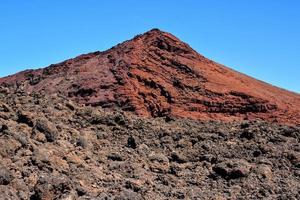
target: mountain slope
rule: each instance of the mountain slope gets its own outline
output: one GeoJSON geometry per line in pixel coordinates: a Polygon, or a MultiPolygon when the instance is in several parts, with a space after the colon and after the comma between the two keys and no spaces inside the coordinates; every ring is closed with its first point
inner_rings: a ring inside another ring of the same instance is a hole
{"type": "Polygon", "coordinates": [[[25,71],[11,76],[0,79],[0,84],[15,85],[29,93],[41,93],[51,94],[58,93],[80,103],[111,109],[119,108],[125,111],[129,111],[142,116],[151,117],[158,117],[171,116],[205,120],[213,119],[220,120],[263,119],[268,121],[295,124],[300,123],[300,95],[275,87],[232,70],[208,59],[199,54],[190,47],[171,34],[163,32],[156,28],[144,34],[137,36],[133,39],[118,45],[104,52],[96,52],[80,56],[42,69],[25,71]]]}

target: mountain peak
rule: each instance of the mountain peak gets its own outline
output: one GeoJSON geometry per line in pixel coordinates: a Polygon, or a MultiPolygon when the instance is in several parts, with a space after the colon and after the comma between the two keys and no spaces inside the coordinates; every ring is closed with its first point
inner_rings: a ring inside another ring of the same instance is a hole
{"type": "Polygon", "coordinates": [[[0,84],[11,85],[16,89],[31,93],[60,94],[70,99],[87,105],[98,106],[108,109],[120,109],[147,117],[158,117],[171,116],[205,120],[213,119],[227,121],[247,119],[263,119],[269,121],[276,121],[284,123],[300,123],[300,95],[283,90],[249,77],[218,64],[200,55],[187,44],[171,34],[157,29],[153,29],[147,32],[114,47],[108,51],[86,54],[43,69],[27,71],[0,79],[0,84]]]}
{"type": "Polygon", "coordinates": [[[132,39],[125,42],[113,48],[116,48],[118,47],[124,50],[125,49],[131,49],[138,50],[142,52],[155,51],[162,51],[178,55],[179,56],[185,54],[191,54],[195,57],[199,56],[199,54],[189,46],[189,45],[182,41],[178,38],[170,33],[162,31],[156,28],[136,36],[132,39]]]}
{"type": "Polygon", "coordinates": [[[157,34],[161,34],[166,33],[158,28],[154,28],[150,30],[145,33],[146,35],[146,33],[151,34],[149,33],[157,34]]]}
{"type": "Polygon", "coordinates": [[[157,28],[154,28],[142,34],[138,35],[139,38],[139,36],[143,38],[148,37],[169,37],[167,36],[176,37],[174,36],[170,33],[163,31],[157,28]]]}

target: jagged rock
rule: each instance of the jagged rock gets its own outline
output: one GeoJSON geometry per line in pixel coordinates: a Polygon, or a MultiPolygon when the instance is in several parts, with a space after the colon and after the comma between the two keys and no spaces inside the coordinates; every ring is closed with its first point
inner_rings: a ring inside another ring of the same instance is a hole
{"type": "Polygon", "coordinates": [[[151,152],[149,156],[149,160],[151,161],[150,165],[150,169],[154,172],[164,173],[168,171],[169,169],[169,160],[166,156],[162,154],[158,154],[154,152],[151,152]]]}
{"type": "Polygon", "coordinates": [[[46,149],[42,148],[38,148],[40,149],[35,149],[33,154],[32,156],[32,160],[33,164],[43,167],[42,166],[48,165],[46,164],[50,164],[50,158],[51,160],[50,155],[51,157],[50,152],[49,153],[46,149]]]}
{"type": "Polygon", "coordinates": [[[186,156],[183,155],[177,152],[172,152],[171,157],[171,161],[179,163],[186,163],[187,161],[187,160],[186,156]]]}
{"type": "Polygon", "coordinates": [[[69,109],[73,111],[74,109],[75,111],[75,105],[71,102],[67,102],[66,105],[69,109]]]}
{"type": "Polygon", "coordinates": [[[8,169],[1,167],[0,170],[0,185],[8,185],[13,179],[13,177],[11,173],[8,169]]]}
{"type": "Polygon", "coordinates": [[[119,200],[138,200],[142,199],[142,196],[135,192],[130,190],[125,190],[123,191],[122,191],[120,195],[119,195],[114,199],[119,200]]]}
{"type": "Polygon", "coordinates": [[[36,185],[34,187],[34,193],[35,194],[31,195],[30,199],[43,199],[47,200],[54,199],[61,199],[66,195],[64,194],[68,194],[71,192],[69,179],[63,176],[56,176],[54,175],[50,177],[42,175],[39,178],[36,185]]]}
{"type": "Polygon", "coordinates": [[[116,161],[122,161],[123,159],[121,155],[119,153],[113,152],[114,153],[110,153],[107,157],[109,160],[116,161]]]}
{"type": "Polygon", "coordinates": [[[82,148],[87,148],[88,146],[88,142],[86,137],[82,136],[81,135],[78,139],[76,144],[79,146],[84,147],[82,148]]]}
{"type": "Polygon", "coordinates": [[[8,126],[5,124],[1,124],[0,127],[0,132],[2,132],[6,130],[8,130],[8,126]]]}
{"type": "Polygon", "coordinates": [[[298,152],[289,152],[288,154],[288,158],[294,166],[300,168],[300,153],[298,152]]]}
{"type": "Polygon", "coordinates": [[[136,141],[134,137],[130,136],[129,138],[128,136],[127,145],[130,149],[131,148],[136,149],[137,147],[136,141]]]}
{"type": "Polygon", "coordinates": [[[245,129],[245,131],[244,129],[240,136],[241,138],[245,138],[249,140],[254,139],[255,138],[255,134],[253,130],[249,129],[245,129]]]}
{"type": "Polygon", "coordinates": [[[18,123],[24,123],[31,127],[35,126],[34,125],[34,116],[32,116],[32,114],[28,112],[20,111],[17,114],[18,120],[17,118],[18,123]]]}
{"type": "Polygon", "coordinates": [[[36,129],[44,134],[48,142],[53,142],[56,138],[58,135],[58,131],[54,125],[49,121],[45,118],[41,118],[36,121],[36,126],[35,124],[36,129]]]}
{"type": "Polygon", "coordinates": [[[4,103],[0,103],[0,112],[13,112],[12,108],[8,105],[4,103]]]}
{"type": "Polygon", "coordinates": [[[257,166],[257,172],[259,175],[260,173],[262,177],[268,180],[271,180],[273,177],[273,175],[271,167],[268,165],[263,165],[265,164],[257,166]]]}
{"type": "Polygon", "coordinates": [[[224,178],[229,179],[234,179],[248,176],[250,172],[251,168],[251,166],[247,161],[243,160],[229,160],[215,165],[213,168],[213,169],[216,173],[224,178]]]}

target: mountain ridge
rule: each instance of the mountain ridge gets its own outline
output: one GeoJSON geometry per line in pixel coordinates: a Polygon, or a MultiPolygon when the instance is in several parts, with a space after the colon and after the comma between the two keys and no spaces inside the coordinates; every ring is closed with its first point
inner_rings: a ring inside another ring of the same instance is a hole
{"type": "Polygon", "coordinates": [[[98,51],[86,54],[40,69],[21,72],[11,76],[0,78],[0,84],[17,85],[29,93],[37,92],[54,93],[60,93],[80,103],[111,109],[119,108],[146,117],[162,117],[171,116],[205,120],[211,119],[229,121],[247,119],[261,119],[273,122],[287,123],[292,124],[299,123],[300,103],[300,95],[271,85],[231,69],[206,58],[194,50],[190,46],[171,34],[157,29],[153,29],[117,45],[105,51],[98,51]]]}

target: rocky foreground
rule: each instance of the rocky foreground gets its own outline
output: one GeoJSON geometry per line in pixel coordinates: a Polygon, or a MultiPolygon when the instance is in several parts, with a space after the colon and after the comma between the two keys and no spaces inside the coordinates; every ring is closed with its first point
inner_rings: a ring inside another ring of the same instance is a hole
{"type": "Polygon", "coordinates": [[[109,112],[102,109],[77,104],[57,95],[47,96],[34,94],[28,95],[20,91],[11,91],[7,88],[1,87],[0,95],[0,199],[25,200],[39,200],[62,199],[67,200],[80,199],[220,199],[300,199],[300,126],[292,127],[260,121],[248,121],[227,123],[214,121],[204,122],[168,117],[152,119],[146,119],[121,112],[109,112]]]}

